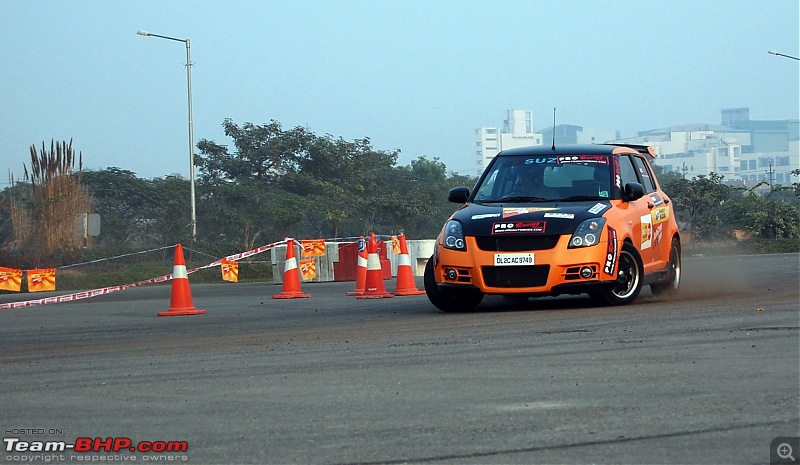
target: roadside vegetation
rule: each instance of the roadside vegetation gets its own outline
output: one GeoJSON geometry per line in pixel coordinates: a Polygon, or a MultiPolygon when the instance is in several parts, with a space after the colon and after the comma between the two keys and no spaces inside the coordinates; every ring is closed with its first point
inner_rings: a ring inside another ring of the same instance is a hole
{"type": "MultiPolygon", "coordinates": [[[[10,176],[10,185],[0,192],[0,266],[21,269],[64,267],[80,263],[92,264],[59,271],[59,289],[89,288],[134,282],[172,272],[172,245],[182,243],[187,250],[187,267],[200,266],[214,259],[292,237],[297,238],[356,238],[374,231],[382,235],[404,232],[409,239],[434,239],[455,206],[446,200],[449,188],[476,183],[473,174],[453,173],[436,157],[423,156],[402,167],[396,164],[400,151],[375,150],[368,138],[349,141],[329,135],[317,135],[301,127],[285,130],[277,120],[263,125],[225,120],[222,124],[231,146],[202,138],[196,145],[196,188],[197,238],[192,242],[190,218],[190,181],[178,174],[150,179],[139,178],[131,171],[115,167],[95,171],[82,169],[82,155],[75,155],[71,142],[51,143],[51,150],[31,148],[31,165],[22,167],[25,175],[21,181],[10,176]],[[75,235],[75,216],[94,212],[101,216],[101,233],[94,238],[75,235]]],[[[658,173],[664,191],[672,198],[684,236],[686,254],[799,252],[800,248],[800,184],[769,186],[767,194],[729,187],[718,174],[687,179],[676,173],[658,173]]],[[[261,280],[272,278],[268,255],[241,262],[240,280],[261,280]]],[[[192,281],[219,282],[218,271],[205,270],[192,275],[192,281]]]]}

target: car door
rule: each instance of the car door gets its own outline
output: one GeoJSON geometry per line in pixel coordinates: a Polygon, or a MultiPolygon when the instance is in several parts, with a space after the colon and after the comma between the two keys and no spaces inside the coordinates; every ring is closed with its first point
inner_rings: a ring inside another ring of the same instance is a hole
{"type": "Polygon", "coordinates": [[[669,258],[669,241],[665,239],[665,230],[669,216],[669,200],[659,193],[655,182],[655,178],[648,162],[641,156],[634,156],[633,158],[637,168],[637,172],[645,189],[645,196],[649,198],[648,207],[651,212],[652,235],[651,244],[654,266],[658,268],[665,266],[663,262],[669,258]]]}
{"type": "Polygon", "coordinates": [[[642,181],[646,181],[641,175],[638,167],[634,159],[639,157],[628,154],[619,154],[619,160],[621,181],[622,187],[631,182],[641,183],[645,188],[645,194],[642,198],[624,203],[622,207],[627,209],[627,220],[631,226],[633,244],[639,250],[646,274],[656,267],[656,256],[654,244],[654,234],[652,217],[653,199],[648,187],[642,181]]]}

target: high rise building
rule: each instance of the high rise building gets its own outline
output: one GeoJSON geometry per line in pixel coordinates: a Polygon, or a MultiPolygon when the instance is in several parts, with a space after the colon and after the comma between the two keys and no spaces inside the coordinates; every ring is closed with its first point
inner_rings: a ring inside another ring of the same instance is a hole
{"type": "Polygon", "coordinates": [[[476,174],[480,174],[496,154],[503,150],[512,148],[533,146],[542,144],[542,136],[534,132],[533,112],[529,110],[516,110],[507,110],[502,128],[492,127],[483,127],[476,130],[476,174]]]}

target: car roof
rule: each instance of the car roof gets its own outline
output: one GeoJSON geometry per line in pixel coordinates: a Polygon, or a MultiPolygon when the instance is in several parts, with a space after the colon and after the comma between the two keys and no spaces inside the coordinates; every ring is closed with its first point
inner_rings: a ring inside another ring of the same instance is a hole
{"type": "Polygon", "coordinates": [[[566,144],[557,146],[544,145],[515,148],[501,151],[497,156],[501,157],[508,156],[530,156],[575,155],[579,154],[586,155],[608,155],[616,153],[636,153],[639,151],[630,147],[606,144],[566,144]]]}

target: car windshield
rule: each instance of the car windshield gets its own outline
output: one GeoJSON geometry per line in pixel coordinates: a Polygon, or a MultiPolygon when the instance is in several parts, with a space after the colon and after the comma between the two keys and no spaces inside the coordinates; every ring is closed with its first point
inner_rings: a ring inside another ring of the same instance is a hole
{"type": "Polygon", "coordinates": [[[474,201],[481,203],[504,202],[504,203],[560,201],[604,200],[610,197],[611,181],[610,157],[605,155],[585,155],[577,154],[568,156],[509,156],[497,158],[476,190],[474,201]]]}

